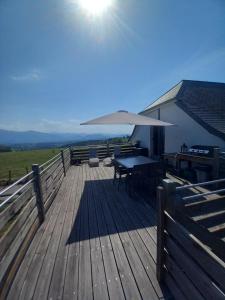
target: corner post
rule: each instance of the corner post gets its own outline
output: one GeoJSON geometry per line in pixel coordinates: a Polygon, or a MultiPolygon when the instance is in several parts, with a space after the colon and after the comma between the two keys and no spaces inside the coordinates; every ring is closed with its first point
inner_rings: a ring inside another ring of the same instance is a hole
{"type": "Polygon", "coordinates": [[[177,205],[178,205],[176,195],[176,183],[169,179],[164,179],[163,182],[163,186],[165,190],[166,206],[165,208],[170,212],[172,216],[175,216],[177,205]]]}
{"type": "Polygon", "coordinates": [[[62,149],[61,152],[61,157],[63,166],[64,176],[66,176],[65,162],[64,157],[64,153],[62,149]]]}
{"type": "Polygon", "coordinates": [[[38,164],[34,164],[32,165],[32,169],[34,176],[34,188],[36,196],[36,204],[37,206],[40,223],[44,222],[45,218],[45,213],[43,200],[43,196],[41,184],[40,171],[39,165],[38,164]]]}
{"type": "Polygon", "coordinates": [[[165,235],[164,231],[165,227],[165,213],[164,215],[165,207],[165,189],[161,186],[160,185],[157,189],[157,239],[157,257],[156,270],[157,280],[162,283],[164,272],[164,253],[165,235]]]}

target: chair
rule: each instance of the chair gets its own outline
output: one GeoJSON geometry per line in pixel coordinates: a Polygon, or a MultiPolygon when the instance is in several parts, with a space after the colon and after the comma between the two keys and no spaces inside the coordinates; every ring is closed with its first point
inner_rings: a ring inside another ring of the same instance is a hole
{"type": "Polygon", "coordinates": [[[160,161],[156,163],[152,164],[147,164],[143,165],[135,166],[132,173],[127,179],[127,183],[129,194],[132,195],[132,192],[139,191],[150,193],[154,193],[156,192],[156,188],[160,183],[162,178],[166,177],[165,176],[164,168],[160,161]]]}
{"type": "Polygon", "coordinates": [[[119,189],[119,188],[121,184],[122,180],[122,176],[124,175],[128,175],[129,174],[129,170],[125,168],[118,164],[116,160],[113,160],[114,171],[114,175],[113,184],[115,184],[117,178],[117,174],[119,176],[118,179],[118,191],[119,189]]]}
{"type": "Polygon", "coordinates": [[[113,155],[110,157],[106,157],[103,161],[103,165],[106,166],[112,166],[113,164],[113,159],[116,158],[120,157],[121,149],[121,147],[119,146],[114,146],[114,148],[113,155]]]}
{"type": "Polygon", "coordinates": [[[140,190],[141,186],[143,188],[144,183],[145,181],[149,176],[151,164],[146,164],[142,165],[134,166],[133,170],[132,171],[127,177],[127,188],[130,196],[132,196],[135,191],[140,190]]]}
{"type": "Polygon", "coordinates": [[[149,171],[148,175],[145,180],[145,185],[146,185],[149,192],[151,192],[155,193],[156,191],[157,186],[161,183],[161,179],[165,177],[164,164],[160,162],[157,163],[153,164],[152,164],[149,171]]]}
{"type": "Polygon", "coordinates": [[[115,146],[114,147],[113,157],[116,158],[121,157],[119,158],[124,158],[132,156],[134,156],[134,153],[130,152],[131,153],[127,152],[129,153],[124,152],[126,153],[122,153],[121,148],[121,146],[117,145],[115,146]]]}
{"type": "Polygon", "coordinates": [[[99,165],[99,158],[97,156],[97,150],[94,148],[90,148],[89,151],[89,166],[92,167],[98,167],[99,165]]]}
{"type": "Polygon", "coordinates": [[[121,156],[121,147],[117,145],[115,146],[114,147],[114,157],[116,158],[121,156]]]}

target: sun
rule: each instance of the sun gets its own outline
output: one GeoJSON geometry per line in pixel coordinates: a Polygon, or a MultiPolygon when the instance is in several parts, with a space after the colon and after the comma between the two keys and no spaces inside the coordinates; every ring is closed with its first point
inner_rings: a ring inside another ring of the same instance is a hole
{"type": "Polygon", "coordinates": [[[112,6],[113,2],[113,0],[78,0],[79,6],[89,15],[95,17],[101,16],[112,6]]]}

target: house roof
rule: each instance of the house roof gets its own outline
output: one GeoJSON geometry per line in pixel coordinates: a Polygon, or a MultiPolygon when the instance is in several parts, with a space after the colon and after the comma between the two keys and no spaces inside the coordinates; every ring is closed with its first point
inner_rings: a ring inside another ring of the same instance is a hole
{"type": "Polygon", "coordinates": [[[211,133],[225,140],[225,83],[208,82],[202,81],[183,80],[151,104],[142,112],[144,114],[149,111],[153,110],[157,108],[161,105],[169,102],[175,100],[176,105],[178,106],[197,122],[211,133]]]}
{"type": "Polygon", "coordinates": [[[143,112],[150,110],[153,108],[154,108],[163,103],[165,103],[171,100],[175,99],[183,83],[183,81],[181,81],[164,94],[161,96],[148,106],[147,106],[143,112]]]}

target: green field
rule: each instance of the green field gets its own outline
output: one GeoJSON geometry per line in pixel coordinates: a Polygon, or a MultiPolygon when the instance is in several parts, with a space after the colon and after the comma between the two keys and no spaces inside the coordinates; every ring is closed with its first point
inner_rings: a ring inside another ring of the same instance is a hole
{"type": "Polygon", "coordinates": [[[17,151],[0,153],[0,185],[6,184],[8,182],[9,178],[9,171],[11,171],[12,180],[18,179],[19,178],[26,174],[27,170],[31,172],[31,165],[35,163],[41,164],[45,162],[54,156],[59,153],[60,149],[46,149],[42,150],[19,151],[17,151]]]}

